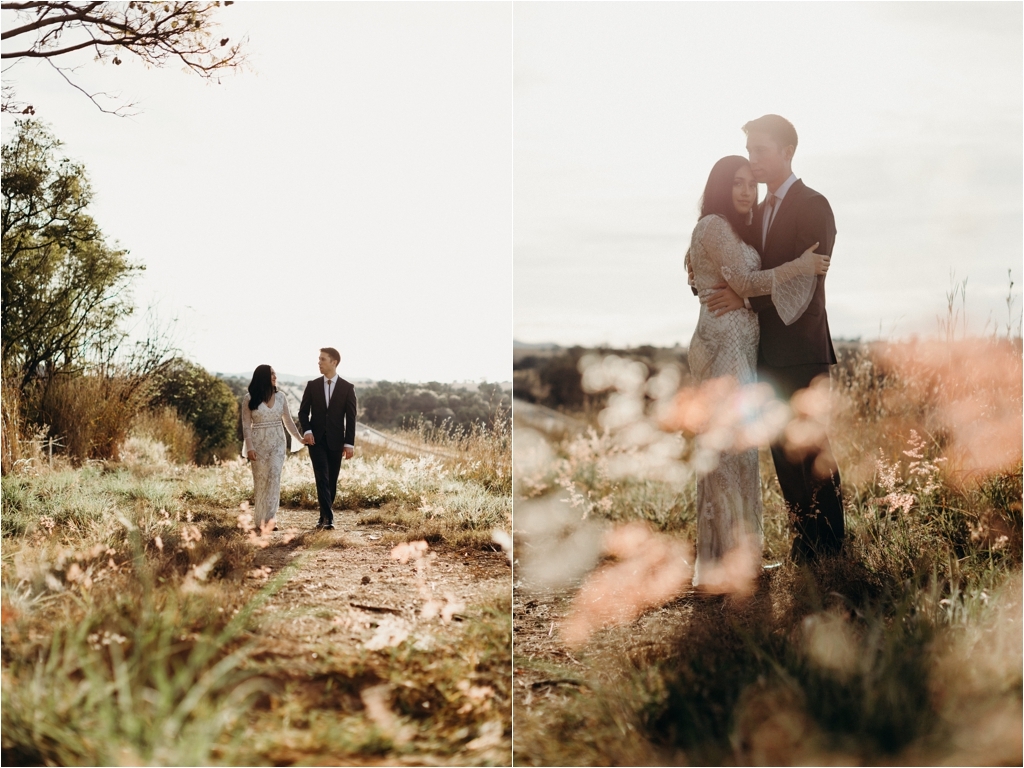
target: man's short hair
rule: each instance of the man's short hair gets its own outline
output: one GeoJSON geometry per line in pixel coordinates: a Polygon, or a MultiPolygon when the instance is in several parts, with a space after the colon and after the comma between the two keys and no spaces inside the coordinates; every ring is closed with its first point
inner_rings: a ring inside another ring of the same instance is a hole
{"type": "Polygon", "coordinates": [[[323,347],[325,348],[320,348],[320,352],[324,353],[333,359],[336,364],[340,362],[341,356],[338,350],[332,347],[323,347]]]}
{"type": "Polygon", "coordinates": [[[752,131],[762,132],[769,136],[782,148],[791,145],[796,149],[798,142],[797,132],[791,122],[778,115],[768,114],[750,121],[741,127],[746,136],[752,131]]]}

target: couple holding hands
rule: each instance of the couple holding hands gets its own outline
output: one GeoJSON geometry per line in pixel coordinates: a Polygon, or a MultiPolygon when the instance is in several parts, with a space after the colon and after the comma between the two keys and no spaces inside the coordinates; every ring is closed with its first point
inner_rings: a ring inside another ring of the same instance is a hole
{"type": "Polygon", "coordinates": [[[341,378],[337,372],[341,354],[331,346],[320,349],[318,364],[322,376],[307,382],[299,408],[300,434],[291,415],[285,394],[277,390],[276,373],[270,365],[261,365],[256,368],[241,407],[244,451],[252,469],[254,484],[254,527],[264,533],[276,530],[276,513],[279,505],[281,473],[287,449],[286,429],[299,443],[307,446],[315,478],[320,514],[316,529],[333,530],[333,506],[342,459],[350,459],[354,451],[357,402],[353,384],[341,378]]]}

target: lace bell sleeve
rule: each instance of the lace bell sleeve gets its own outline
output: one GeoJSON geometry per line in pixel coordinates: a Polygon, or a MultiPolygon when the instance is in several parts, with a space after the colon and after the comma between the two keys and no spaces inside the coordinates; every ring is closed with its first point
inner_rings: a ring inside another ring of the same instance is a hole
{"type": "Polygon", "coordinates": [[[796,259],[769,270],[751,270],[742,253],[747,246],[736,236],[728,222],[716,216],[714,221],[709,223],[703,234],[703,242],[708,251],[717,255],[723,278],[738,295],[744,298],[755,296],[769,295],[780,317],[786,325],[790,325],[802,315],[812,300],[817,283],[814,262],[810,254],[804,254],[796,259]]]}
{"type": "Polygon", "coordinates": [[[288,401],[283,392],[278,392],[276,396],[282,398],[282,419],[284,426],[294,439],[293,446],[298,446],[293,448],[293,452],[300,450],[303,444],[301,435],[294,421],[289,408],[288,401]]]}
{"type": "Polygon", "coordinates": [[[244,442],[243,449],[243,455],[247,456],[249,451],[253,450],[252,445],[252,412],[249,407],[250,396],[247,392],[243,398],[241,406],[241,419],[244,442]]]}
{"type": "Polygon", "coordinates": [[[692,270],[690,249],[688,248],[684,257],[684,269],[687,274],[687,284],[691,289],[695,289],[695,282],[692,270]]]}

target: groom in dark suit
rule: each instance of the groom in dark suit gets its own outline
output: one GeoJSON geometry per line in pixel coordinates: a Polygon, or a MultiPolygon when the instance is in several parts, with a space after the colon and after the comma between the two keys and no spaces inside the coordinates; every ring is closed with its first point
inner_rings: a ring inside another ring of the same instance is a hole
{"type": "Polygon", "coordinates": [[[320,350],[318,365],[322,376],[307,383],[299,409],[300,426],[303,431],[303,441],[307,446],[315,477],[320,513],[317,529],[333,530],[333,508],[342,458],[351,459],[353,454],[357,413],[357,404],[354,386],[337,375],[337,367],[340,362],[340,353],[331,346],[320,350]]]}
{"type": "MultiPolygon", "coordinates": [[[[789,121],[777,115],[765,115],[742,126],[747,138],[747,150],[754,178],[767,186],[768,196],[755,212],[754,223],[760,225],[762,269],[771,269],[798,257],[817,242],[816,252],[831,256],[836,233],[834,216],[826,197],[808,187],[792,173],[791,165],[797,144],[797,133],[789,121]]],[[[825,311],[824,277],[820,275],[810,305],[798,319],[787,327],[780,318],[769,295],[742,299],[726,285],[707,301],[708,309],[717,314],[746,306],[758,313],[760,336],[758,355],[758,378],[771,384],[780,398],[788,401],[796,391],[809,387],[814,378],[829,376],[830,365],[837,363],[825,311]]],[[[778,444],[771,447],[779,483],[790,513],[795,535],[790,557],[797,562],[809,562],[821,555],[835,555],[841,548],[845,533],[840,477],[827,437],[823,444],[796,458],[778,444]]]]}

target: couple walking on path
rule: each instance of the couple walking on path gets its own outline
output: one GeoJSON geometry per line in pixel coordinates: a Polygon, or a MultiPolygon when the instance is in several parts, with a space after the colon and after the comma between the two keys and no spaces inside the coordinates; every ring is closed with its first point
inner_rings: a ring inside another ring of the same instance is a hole
{"type": "Polygon", "coordinates": [[[318,364],[322,376],[307,382],[299,408],[300,434],[291,415],[285,394],[277,391],[275,370],[268,365],[257,366],[242,405],[242,420],[245,456],[249,459],[253,473],[255,502],[253,523],[257,530],[267,532],[276,530],[276,513],[279,505],[281,473],[287,448],[286,430],[300,443],[307,446],[314,474],[320,511],[317,529],[334,530],[333,507],[342,460],[353,458],[357,405],[354,385],[337,375],[340,353],[331,346],[320,349],[318,364]]]}
{"type": "MultiPolygon", "coordinates": [[[[687,354],[691,371],[699,382],[728,376],[745,385],[760,380],[769,383],[784,402],[819,376],[829,376],[829,366],[837,362],[826,317],[824,283],[836,234],[835,220],[827,199],[797,178],[791,168],[798,138],[792,123],[777,115],[765,115],[744,125],[748,157],[728,156],[715,163],[707,182],[686,259],[692,289],[701,299],[700,317],[687,354]],[[768,194],[763,204],[758,201],[757,183],[766,183],[768,194]]],[[[759,562],[762,543],[762,507],[757,448],[722,454],[717,468],[698,480],[698,554],[694,585],[713,588],[730,554],[741,547],[756,553],[759,562]]],[[[770,448],[794,533],[791,558],[800,564],[840,552],[845,533],[839,472],[827,441],[798,455],[780,443],[770,448]]]]}

